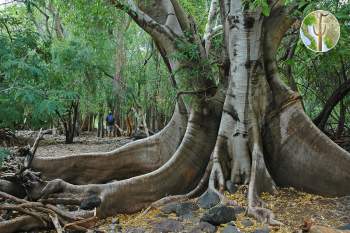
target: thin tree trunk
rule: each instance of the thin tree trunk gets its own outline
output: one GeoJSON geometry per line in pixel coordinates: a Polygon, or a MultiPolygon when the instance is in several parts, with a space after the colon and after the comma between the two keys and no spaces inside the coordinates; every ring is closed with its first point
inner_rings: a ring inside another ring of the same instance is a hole
{"type": "Polygon", "coordinates": [[[335,106],[350,92],[350,79],[348,80],[347,80],[335,90],[333,92],[326,102],[323,109],[317,117],[313,120],[314,124],[316,124],[320,130],[324,130],[328,119],[335,106]]]}
{"type": "Polygon", "coordinates": [[[346,108],[343,101],[340,101],[340,113],[339,120],[336,132],[336,138],[340,138],[343,134],[345,125],[346,113],[346,108]]]}
{"type": "Polygon", "coordinates": [[[97,137],[102,137],[102,126],[103,128],[102,121],[102,116],[103,118],[102,113],[99,113],[98,116],[98,124],[97,133],[97,137]]]}

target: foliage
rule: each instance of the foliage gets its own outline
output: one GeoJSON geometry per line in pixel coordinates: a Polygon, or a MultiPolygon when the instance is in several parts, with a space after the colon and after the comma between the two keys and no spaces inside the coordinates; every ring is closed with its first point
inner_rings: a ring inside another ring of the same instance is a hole
{"type": "Polygon", "coordinates": [[[169,91],[171,88],[169,80],[164,79],[167,75],[167,71],[153,48],[144,50],[150,43],[149,37],[133,24],[124,35],[115,30],[124,23],[125,15],[101,0],[92,2],[78,1],[71,2],[57,1],[51,1],[50,5],[45,1],[26,1],[26,4],[17,4],[0,10],[0,41],[2,45],[0,49],[0,106],[4,113],[0,117],[0,127],[37,127],[48,126],[59,119],[58,115],[65,116],[68,112],[72,102],[79,100],[81,115],[97,112],[107,112],[115,103],[119,103],[117,111],[126,115],[136,104],[146,109],[153,105],[157,106],[157,111],[170,118],[174,92],[169,91]],[[114,76],[117,44],[117,37],[132,38],[135,33],[139,35],[140,41],[129,40],[127,64],[122,68],[124,87],[115,91],[115,82],[110,78],[114,76]],[[58,11],[64,34],[63,38],[55,36],[55,17],[58,11]],[[45,23],[45,17],[38,9],[51,9],[52,13],[46,11],[49,16],[48,29],[44,30],[36,25],[45,23]],[[150,52],[154,53],[149,62],[144,64],[150,52]],[[156,100],[154,104],[148,103],[151,98],[156,100]]]}
{"type": "MultiPolygon", "coordinates": [[[[151,38],[134,23],[122,12],[100,0],[87,2],[82,0],[73,1],[51,0],[53,1],[29,0],[0,9],[0,84],[0,107],[3,111],[0,115],[0,127],[21,128],[34,128],[56,124],[59,119],[58,113],[63,116],[68,113],[72,102],[79,100],[81,117],[90,114],[105,113],[110,109],[115,109],[124,119],[135,109],[146,114],[155,111],[157,115],[164,117],[164,121],[170,117],[175,99],[176,90],[171,86],[168,72],[151,38]],[[56,21],[62,22],[63,38],[57,35],[56,21]],[[116,73],[116,63],[122,64],[119,81],[115,81],[116,73]],[[48,18],[42,13],[41,8],[48,18]]],[[[326,100],[342,81],[340,77],[343,62],[348,75],[349,65],[346,58],[350,56],[349,39],[350,6],[333,0],[312,1],[308,0],[285,0],[284,4],[297,4],[297,9],[292,15],[300,20],[315,9],[325,9],[335,14],[341,25],[341,38],[337,46],[331,51],[325,54],[315,54],[304,47],[299,40],[293,59],[278,62],[282,70],[288,65],[292,66],[293,74],[303,98],[306,110],[311,117],[315,117],[321,110],[326,100]]],[[[214,56],[222,51],[223,39],[222,33],[212,38],[211,55],[206,61],[199,62],[199,48],[192,43],[186,42],[186,38],[177,42],[178,53],[169,55],[186,65],[176,71],[180,90],[192,91],[194,82],[198,83],[206,81],[202,77],[208,77],[218,83],[217,78],[219,58],[214,56]]],[[[210,0],[193,1],[181,0],[179,2],[188,14],[192,16],[200,33],[204,32],[210,0]]],[[[265,17],[271,13],[267,0],[250,0],[245,2],[251,11],[260,7],[265,17]]],[[[337,106],[332,116],[332,125],[339,117],[339,106],[337,106]]],[[[286,36],[281,53],[289,46],[290,37],[286,36]]],[[[310,24],[316,19],[307,17],[306,24],[310,24]]],[[[325,39],[327,46],[332,47],[329,40],[325,39]]],[[[347,97],[344,102],[350,101],[347,97]]]]}
{"type": "MultiPolygon", "coordinates": [[[[312,11],[316,9],[324,9],[329,11],[335,15],[339,22],[341,29],[339,42],[333,49],[326,53],[315,53],[306,48],[299,38],[293,58],[279,63],[282,73],[285,73],[285,66],[290,65],[292,69],[292,75],[296,83],[303,100],[304,106],[306,111],[311,118],[315,118],[322,110],[327,100],[338,87],[345,81],[344,78],[349,77],[350,71],[350,66],[349,62],[346,58],[350,56],[350,30],[349,26],[350,18],[350,5],[341,5],[336,1],[326,0],[328,1],[311,2],[309,6],[304,8],[297,17],[301,20],[312,11]]],[[[333,132],[336,130],[340,114],[340,104],[333,111],[328,123],[327,130],[333,132]]],[[[350,128],[349,121],[350,117],[348,113],[350,100],[349,95],[342,101],[347,109],[346,119],[345,123],[348,131],[350,128]]],[[[280,50],[282,56],[284,52],[290,46],[291,36],[289,36],[284,39],[283,45],[280,50]]],[[[312,18],[306,17],[304,21],[312,23],[312,18]]],[[[325,42],[328,47],[333,47],[326,38],[325,42]]],[[[285,77],[287,81],[289,79],[285,77]]]]}
{"type": "Polygon", "coordinates": [[[187,13],[193,17],[198,27],[199,31],[199,32],[203,33],[205,29],[205,27],[207,20],[207,14],[203,14],[203,12],[208,12],[210,7],[210,0],[199,0],[193,1],[183,0],[179,0],[179,2],[184,9],[185,9],[187,13]]]}
{"type": "Polygon", "coordinates": [[[306,24],[307,26],[316,24],[317,20],[315,16],[313,15],[309,15],[305,17],[303,23],[304,21],[305,26],[306,24]]]}
{"type": "Polygon", "coordinates": [[[270,7],[267,0],[254,0],[253,5],[252,3],[253,8],[260,7],[261,7],[263,15],[265,16],[269,16],[270,12],[270,7]]]}
{"type": "Polygon", "coordinates": [[[10,155],[11,152],[5,148],[0,147],[0,167],[1,167],[3,162],[6,157],[10,155]]]}

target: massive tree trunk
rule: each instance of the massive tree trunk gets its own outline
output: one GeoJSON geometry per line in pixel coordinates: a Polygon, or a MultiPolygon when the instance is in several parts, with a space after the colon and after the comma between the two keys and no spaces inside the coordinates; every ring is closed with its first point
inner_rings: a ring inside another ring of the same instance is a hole
{"type": "MultiPolygon", "coordinates": [[[[350,195],[350,155],[335,144],[313,125],[302,109],[298,95],[288,88],[279,80],[275,58],[277,49],[284,34],[293,22],[288,18],[293,6],[286,7],[279,3],[272,5],[270,17],[264,17],[259,8],[254,10],[235,0],[212,1],[210,12],[217,12],[219,5],[224,39],[220,77],[221,83],[217,88],[211,76],[212,72],[206,65],[210,56],[210,40],[212,36],[215,17],[210,16],[206,32],[202,40],[195,28],[193,19],[187,15],[176,0],[146,1],[139,7],[129,0],[127,5],[118,1],[111,1],[118,7],[125,11],[147,32],[152,36],[170,72],[178,71],[187,76],[193,91],[178,91],[179,106],[168,126],[156,135],[125,146],[112,152],[50,158],[35,158],[31,165],[33,169],[42,172],[44,176],[57,179],[47,182],[42,191],[38,186],[35,192],[37,196],[48,197],[52,194],[58,195],[70,193],[83,196],[93,193],[99,197],[101,202],[97,209],[97,214],[104,217],[119,213],[135,212],[168,195],[179,195],[192,196],[197,185],[202,185],[209,178],[208,188],[216,192],[221,198],[227,180],[240,184],[244,183],[249,184],[248,200],[248,214],[271,224],[280,224],[275,220],[272,212],[264,208],[259,196],[262,191],[275,191],[275,185],[290,186],[315,193],[331,195],[350,195]],[[196,58],[175,59],[171,54],[182,51],[183,46],[177,46],[179,41],[197,48],[196,58]],[[181,98],[183,94],[191,95],[191,102],[183,103],[181,98]],[[210,178],[206,174],[206,168],[211,169],[210,178]],[[187,121],[186,108],[190,115],[187,121]]],[[[171,78],[178,78],[174,73],[171,78]]]]}

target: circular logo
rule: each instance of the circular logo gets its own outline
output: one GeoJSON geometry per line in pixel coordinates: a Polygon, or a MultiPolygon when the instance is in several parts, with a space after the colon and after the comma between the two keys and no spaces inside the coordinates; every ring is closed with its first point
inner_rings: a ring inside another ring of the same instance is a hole
{"type": "Polygon", "coordinates": [[[306,47],[310,49],[315,52],[326,52],[330,50],[335,47],[338,42],[340,35],[340,26],[338,21],[335,16],[331,13],[327,11],[322,10],[318,10],[312,12],[305,17],[300,28],[300,37],[306,47]]]}

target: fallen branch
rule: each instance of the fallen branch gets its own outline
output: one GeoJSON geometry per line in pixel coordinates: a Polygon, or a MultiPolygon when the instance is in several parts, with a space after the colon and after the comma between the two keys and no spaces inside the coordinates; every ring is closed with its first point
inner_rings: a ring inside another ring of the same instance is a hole
{"type": "Polygon", "coordinates": [[[42,215],[41,215],[36,212],[32,212],[34,211],[27,210],[20,206],[5,204],[7,205],[0,205],[0,209],[3,210],[14,210],[28,215],[33,217],[42,222],[45,223],[45,220],[44,220],[42,215]]]}
{"type": "Polygon", "coordinates": [[[89,218],[81,220],[66,224],[63,229],[73,229],[78,226],[79,227],[87,228],[88,229],[95,226],[98,220],[98,217],[94,216],[89,218]]]}
{"type": "Polygon", "coordinates": [[[33,144],[33,145],[29,151],[25,159],[23,165],[24,163],[24,168],[29,168],[33,159],[39,144],[39,141],[42,139],[43,135],[48,133],[52,131],[50,130],[44,130],[43,132],[42,128],[41,128],[33,144]]]}
{"type": "Polygon", "coordinates": [[[59,222],[58,217],[56,214],[52,215],[50,214],[49,216],[52,221],[53,224],[57,232],[58,233],[62,233],[64,232],[59,222]]]}
{"type": "MultiPolygon", "coordinates": [[[[33,202],[18,198],[7,193],[0,192],[0,197],[2,201],[13,202],[11,203],[4,203],[0,205],[0,210],[6,210],[11,211],[10,215],[16,213],[11,220],[0,222],[0,232],[16,232],[25,229],[26,231],[41,228],[55,227],[56,231],[59,233],[63,233],[65,228],[73,229],[73,230],[86,232],[88,228],[90,228],[95,225],[98,219],[94,214],[94,211],[76,211],[70,212],[59,208],[51,204],[45,204],[41,202],[33,202]],[[35,222],[29,227],[23,228],[22,223],[30,221],[35,222]],[[24,216],[18,216],[18,214],[24,214],[24,216]]],[[[52,201],[55,198],[51,198],[52,201]]],[[[76,202],[74,203],[81,204],[76,202]]]]}
{"type": "Polygon", "coordinates": [[[20,216],[7,221],[0,222],[0,232],[3,233],[10,233],[22,231],[30,231],[34,229],[40,229],[47,228],[47,225],[43,223],[35,218],[31,216],[26,215],[24,216],[20,216]]]}
{"type": "Polygon", "coordinates": [[[0,197],[2,197],[6,199],[9,199],[15,202],[20,203],[29,203],[29,201],[22,199],[16,197],[11,195],[4,192],[1,192],[0,190],[0,197]]]}

